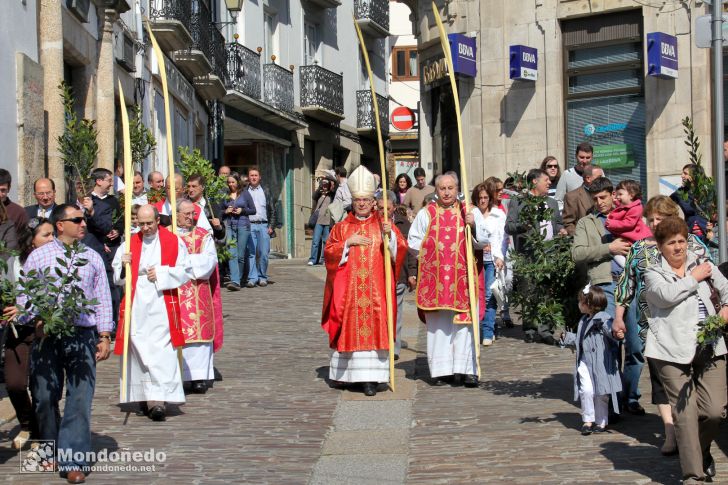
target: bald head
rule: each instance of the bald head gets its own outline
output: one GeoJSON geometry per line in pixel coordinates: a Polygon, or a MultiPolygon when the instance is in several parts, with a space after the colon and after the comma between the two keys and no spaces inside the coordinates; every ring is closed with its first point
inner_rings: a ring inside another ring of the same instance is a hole
{"type": "Polygon", "coordinates": [[[145,236],[150,236],[157,233],[159,220],[159,214],[157,210],[154,206],[148,204],[140,207],[137,214],[137,218],[141,233],[145,236]]]}
{"type": "Polygon", "coordinates": [[[49,208],[55,204],[55,185],[52,179],[44,178],[39,178],[34,185],[34,194],[39,206],[45,209],[49,208]]]}
{"type": "Polygon", "coordinates": [[[150,188],[158,190],[162,189],[164,186],[164,176],[159,171],[154,171],[149,173],[147,180],[150,188]]]}

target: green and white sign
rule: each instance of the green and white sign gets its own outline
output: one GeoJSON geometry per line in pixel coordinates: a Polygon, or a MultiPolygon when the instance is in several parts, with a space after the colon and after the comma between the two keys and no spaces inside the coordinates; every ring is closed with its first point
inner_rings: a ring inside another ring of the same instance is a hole
{"type": "Polygon", "coordinates": [[[635,159],[634,152],[631,145],[627,144],[613,144],[611,145],[595,145],[594,148],[592,163],[605,169],[630,168],[635,166],[635,159]]]}

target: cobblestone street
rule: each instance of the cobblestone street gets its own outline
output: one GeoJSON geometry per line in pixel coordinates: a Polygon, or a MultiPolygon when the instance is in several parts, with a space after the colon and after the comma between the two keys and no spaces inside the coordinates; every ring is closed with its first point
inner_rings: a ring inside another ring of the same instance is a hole
{"type": "MultiPolygon", "coordinates": [[[[607,434],[582,437],[579,432],[580,420],[572,386],[573,353],[557,347],[523,343],[519,326],[506,331],[504,337],[480,353],[483,378],[479,389],[432,387],[427,383],[426,336],[410,298],[406,307],[404,338],[409,344],[397,364],[397,393],[381,392],[372,399],[355,392],[333,389],[328,386],[328,341],[319,324],[324,268],[305,266],[305,261],[272,261],[270,287],[224,292],[225,344],[214,363],[225,378],[204,395],[187,395],[187,404],[171,409],[167,421],[159,424],[118,405],[118,359],[113,357],[99,366],[92,421],[93,445],[96,450],[164,451],[167,457],[150,472],[93,472],[86,483],[150,483],[159,484],[214,483],[289,484],[364,483],[379,484],[412,483],[678,483],[680,472],[678,458],[660,456],[661,424],[650,401],[648,376],[644,373],[641,387],[646,417],[624,416],[607,434]]],[[[17,422],[13,420],[0,428],[0,473],[13,483],[65,483],[55,475],[19,474],[19,456],[9,445],[17,422]]],[[[719,479],[728,479],[728,439],[724,425],[718,445],[713,448],[719,479]]]]}

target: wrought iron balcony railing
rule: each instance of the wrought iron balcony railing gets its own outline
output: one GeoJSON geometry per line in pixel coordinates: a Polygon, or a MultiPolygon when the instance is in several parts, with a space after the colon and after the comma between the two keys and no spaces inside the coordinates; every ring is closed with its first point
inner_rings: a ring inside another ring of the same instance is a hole
{"type": "Polygon", "coordinates": [[[182,23],[185,27],[189,28],[192,14],[192,6],[190,1],[168,0],[150,0],[150,20],[153,22],[157,20],[176,20],[182,23]]]}
{"type": "Polygon", "coordinates": [[[272,63],[263,65],[264,101],[274,107],[280,110],[290,112],[294,112],[294,97],[293,76],[292,72],[276,64],[272,63]]]}
{"type": "MultiPolygon", "coordinates": [[[[357,128],[360,130],[376,130],[376,124],[374,114],[374,108],[370,90],[361,90],[356,92],[357,104],[357,128]]],[[[376,96],[378,106],[380,127],[382,131],[383,136],[387,135],[389,131],[389,104],[388,99],[378,94],[376,96]]]]}
{"type": "Polygon", "coordinates": [[[226,51],[225,40],[223,36],[211,22],[209,27],[211,32],[211,46],[210,55],[211,53],[212,74],[216,76],[221,80],[225,80],[225,72],[227,60],[227,55],[226,51]]]}
{"type": "Polygon", "coordinates": [[[358,21],[369,21],[377,25],[381,34],[385,36],[389,29],[389,0],[355,0],[354,4],[355,10],[355,16],[358,21]]]}
{"type": "MultiPolygon", "coordinates": [[[[203,1],[199,0],[192,0],[192,11],[190,23],[190,32],[193,40],[191,49],[200,51],[206,56],[208,60],[211,60],[212,42],[212,31],[214,27],[209,9],[203,1]]],[[[183,1],[179,3],[187,3],[183,1]]]]}
{"type": "Polygon", "coordinates": [[[225,76],[225,82],[226,88],[236,90],[243,94],[255,99],[260,99],[261,95],[261,71],[260,54],[249,49],[237,42],[226,44],[227,62],[225,76]]]}
{"type": "Polygon", "coordinates": [[[300,66],[300,105],[302,109],[320,109],[333,114],[335,117],[344,118],[343,87],[343,78],[342,76],[317,65],[300,66]]]}

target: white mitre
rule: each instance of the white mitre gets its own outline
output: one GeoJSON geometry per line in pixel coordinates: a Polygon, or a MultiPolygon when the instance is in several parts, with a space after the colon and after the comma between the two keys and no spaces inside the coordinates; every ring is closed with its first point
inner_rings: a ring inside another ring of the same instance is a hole
{"type": "Polygon", "coordinates": [[[362,165],[360,165],[351,173],[347,180],[352,197],[369,198],[373,198],[376,191],[376,181],[374,176],[367,168],[362,165]]]}

